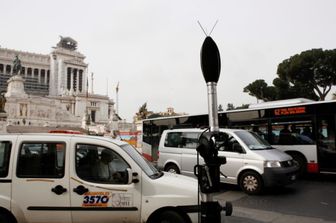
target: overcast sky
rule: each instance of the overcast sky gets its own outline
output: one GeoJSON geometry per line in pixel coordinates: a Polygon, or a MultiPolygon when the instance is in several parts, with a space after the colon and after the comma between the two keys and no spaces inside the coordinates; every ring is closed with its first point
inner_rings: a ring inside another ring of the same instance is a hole
{"type": "Polygon", "coordinates": [[[174,107],[176,112],[186,112],[190,114],[207,113],[207,92],[200,66],[200,50],[205,37],[197,22],[198,20],[209,33],[217,19],[218,23],[211,36],[218,45],[222,61],[221,74],[217,87],[218,95],[218,104],[222,104],[225,109],[228,103],[236,105],[256,103],[256,99],[243,92],[243,88],[257,79],[264,79],[270,86],[275,77],[278,64],[293,55],[312,48],[334,49],[336,44],[336,1],[332,0],[206,0],[91,0],[59,0],[55,1],[39,0],[20,1],[16,0],[2,0],[0,18],[0,47],[44,54],[49,54],[59,40],[59,35],[73,37],[78,43],[78,51],[86,56],[85,62],[89,64],[88,72],[94,72],[94,93],[107,94],[115,100],[116,96],[115,89],[119,81],[119,113],[121,117],[130,121],[141,105],[146,102],[148,109],[156,112],[164,111],[169,107],[174,107]]]}

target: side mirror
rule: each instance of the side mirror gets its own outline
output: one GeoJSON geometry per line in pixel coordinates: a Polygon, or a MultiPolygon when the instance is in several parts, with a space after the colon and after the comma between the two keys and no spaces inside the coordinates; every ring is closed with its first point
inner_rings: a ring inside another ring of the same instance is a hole
{"type": "Polygon", "coordinates": [[[128,181],[127,184],[136,183],[140,182],[139,181],[138,177],[138,173],[136,172],[134,172],[129,168],[126,169],[128,181]]]}

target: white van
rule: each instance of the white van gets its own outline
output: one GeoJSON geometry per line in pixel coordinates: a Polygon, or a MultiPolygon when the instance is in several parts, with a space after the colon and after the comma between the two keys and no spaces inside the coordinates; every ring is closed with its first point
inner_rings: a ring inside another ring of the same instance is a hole
{"type": "Polygon", "coordinates": [[[160,172],[149,163],[131,146],[124,142],[103,137],[79,135],[59,134],[0,134],[0,223],[90,223],[94,222],[105,223],[165,222],[184,223],[197,222],[198,185],[196,180],[189,177],[168,173],[160,172]]]}
{"type": "MultiPolygon", "coordinates": [[[[232,184],[237,184],[241,187],[243,191],[249,194],[259,194],[265,186],[280,186],[292,183],[296,178],[296,174],[299,168],[297,164],[293,161],[292,157],[281,151],[272,147],[263,139],[253,132],[237,129],[219,129],[228,135],[228,143],[220,149],[219,156],[225,156],[227,162],[220,167],[221,173],[225,176],[221,176],[221,182],[232,184]]],[[[191,176],[194,176],[194,167],[197,162],[197,153],[196,148],[198,145],[198,139],[204,130],[198,129],[175,129],[171,130],[164,130],[161,136],[159,147],[159,151],[158,168],[168,172],[179,173],[191,176]]],[[[202,157],[199,157],[200,163],[204,163],[202,157]]]]}

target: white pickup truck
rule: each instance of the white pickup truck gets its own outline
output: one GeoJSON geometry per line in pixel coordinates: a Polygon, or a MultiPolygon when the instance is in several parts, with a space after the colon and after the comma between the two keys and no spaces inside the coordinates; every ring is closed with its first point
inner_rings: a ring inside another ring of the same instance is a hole
{"type": "Polygon", "coordinates": [[[155,223],[159,222],[182,223],[197,222],[198,200],[198,185],[195,179],[175,174],[159,172],[138,153],[135,148],[124,142],[102,137],[62,134],[2,134],[0,138],[0,223],[90,223],[94,222],[105,223],[116,222],[129,223],[142,222],[155,223]]]}

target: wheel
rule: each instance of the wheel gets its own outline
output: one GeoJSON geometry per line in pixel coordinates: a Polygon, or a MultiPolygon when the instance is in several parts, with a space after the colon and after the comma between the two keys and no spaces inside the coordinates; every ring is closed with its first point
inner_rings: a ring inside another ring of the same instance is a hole
{"type": "Polygon", "coordinates": [[[13,222],[9,215],[5,213],[1,212],[0,213],[0,222],[3,223],[13,223],[13,222]]]}
{"type": "Polygon", "coordinates": [[[158,223],[186,223],[186,220],[178,213],[174,211],[165,211],[159,216],[159,219],[158,223]]]}
{"type": "Polygon", "coordinates": [[[258,173],[251,171],[250,171],[243,173],[244,174],[240,177],[240,181],[239,184],[243,191],[246,193],[251,195],[258,194],[260,193],[263,187],[263,183],[261,178],[259,174],[258,173]]]}
{"type": "Polygon", "coordinates": [[[169,164],[165,167],[165,171],[168,172],[173,173],[180,174],[180,171],[178,167],[174,164],[169,164]]]}
{"type": "Polygon", "coordinates": [[[297,162],[299,166],[298,175],[299,176],[303,176],[305,175],[307,166],[307,162],[304,156],[301,156],[303,155],[292,153],[294,154],[288,154],[292,156],[293,160],[297,162]]]}

